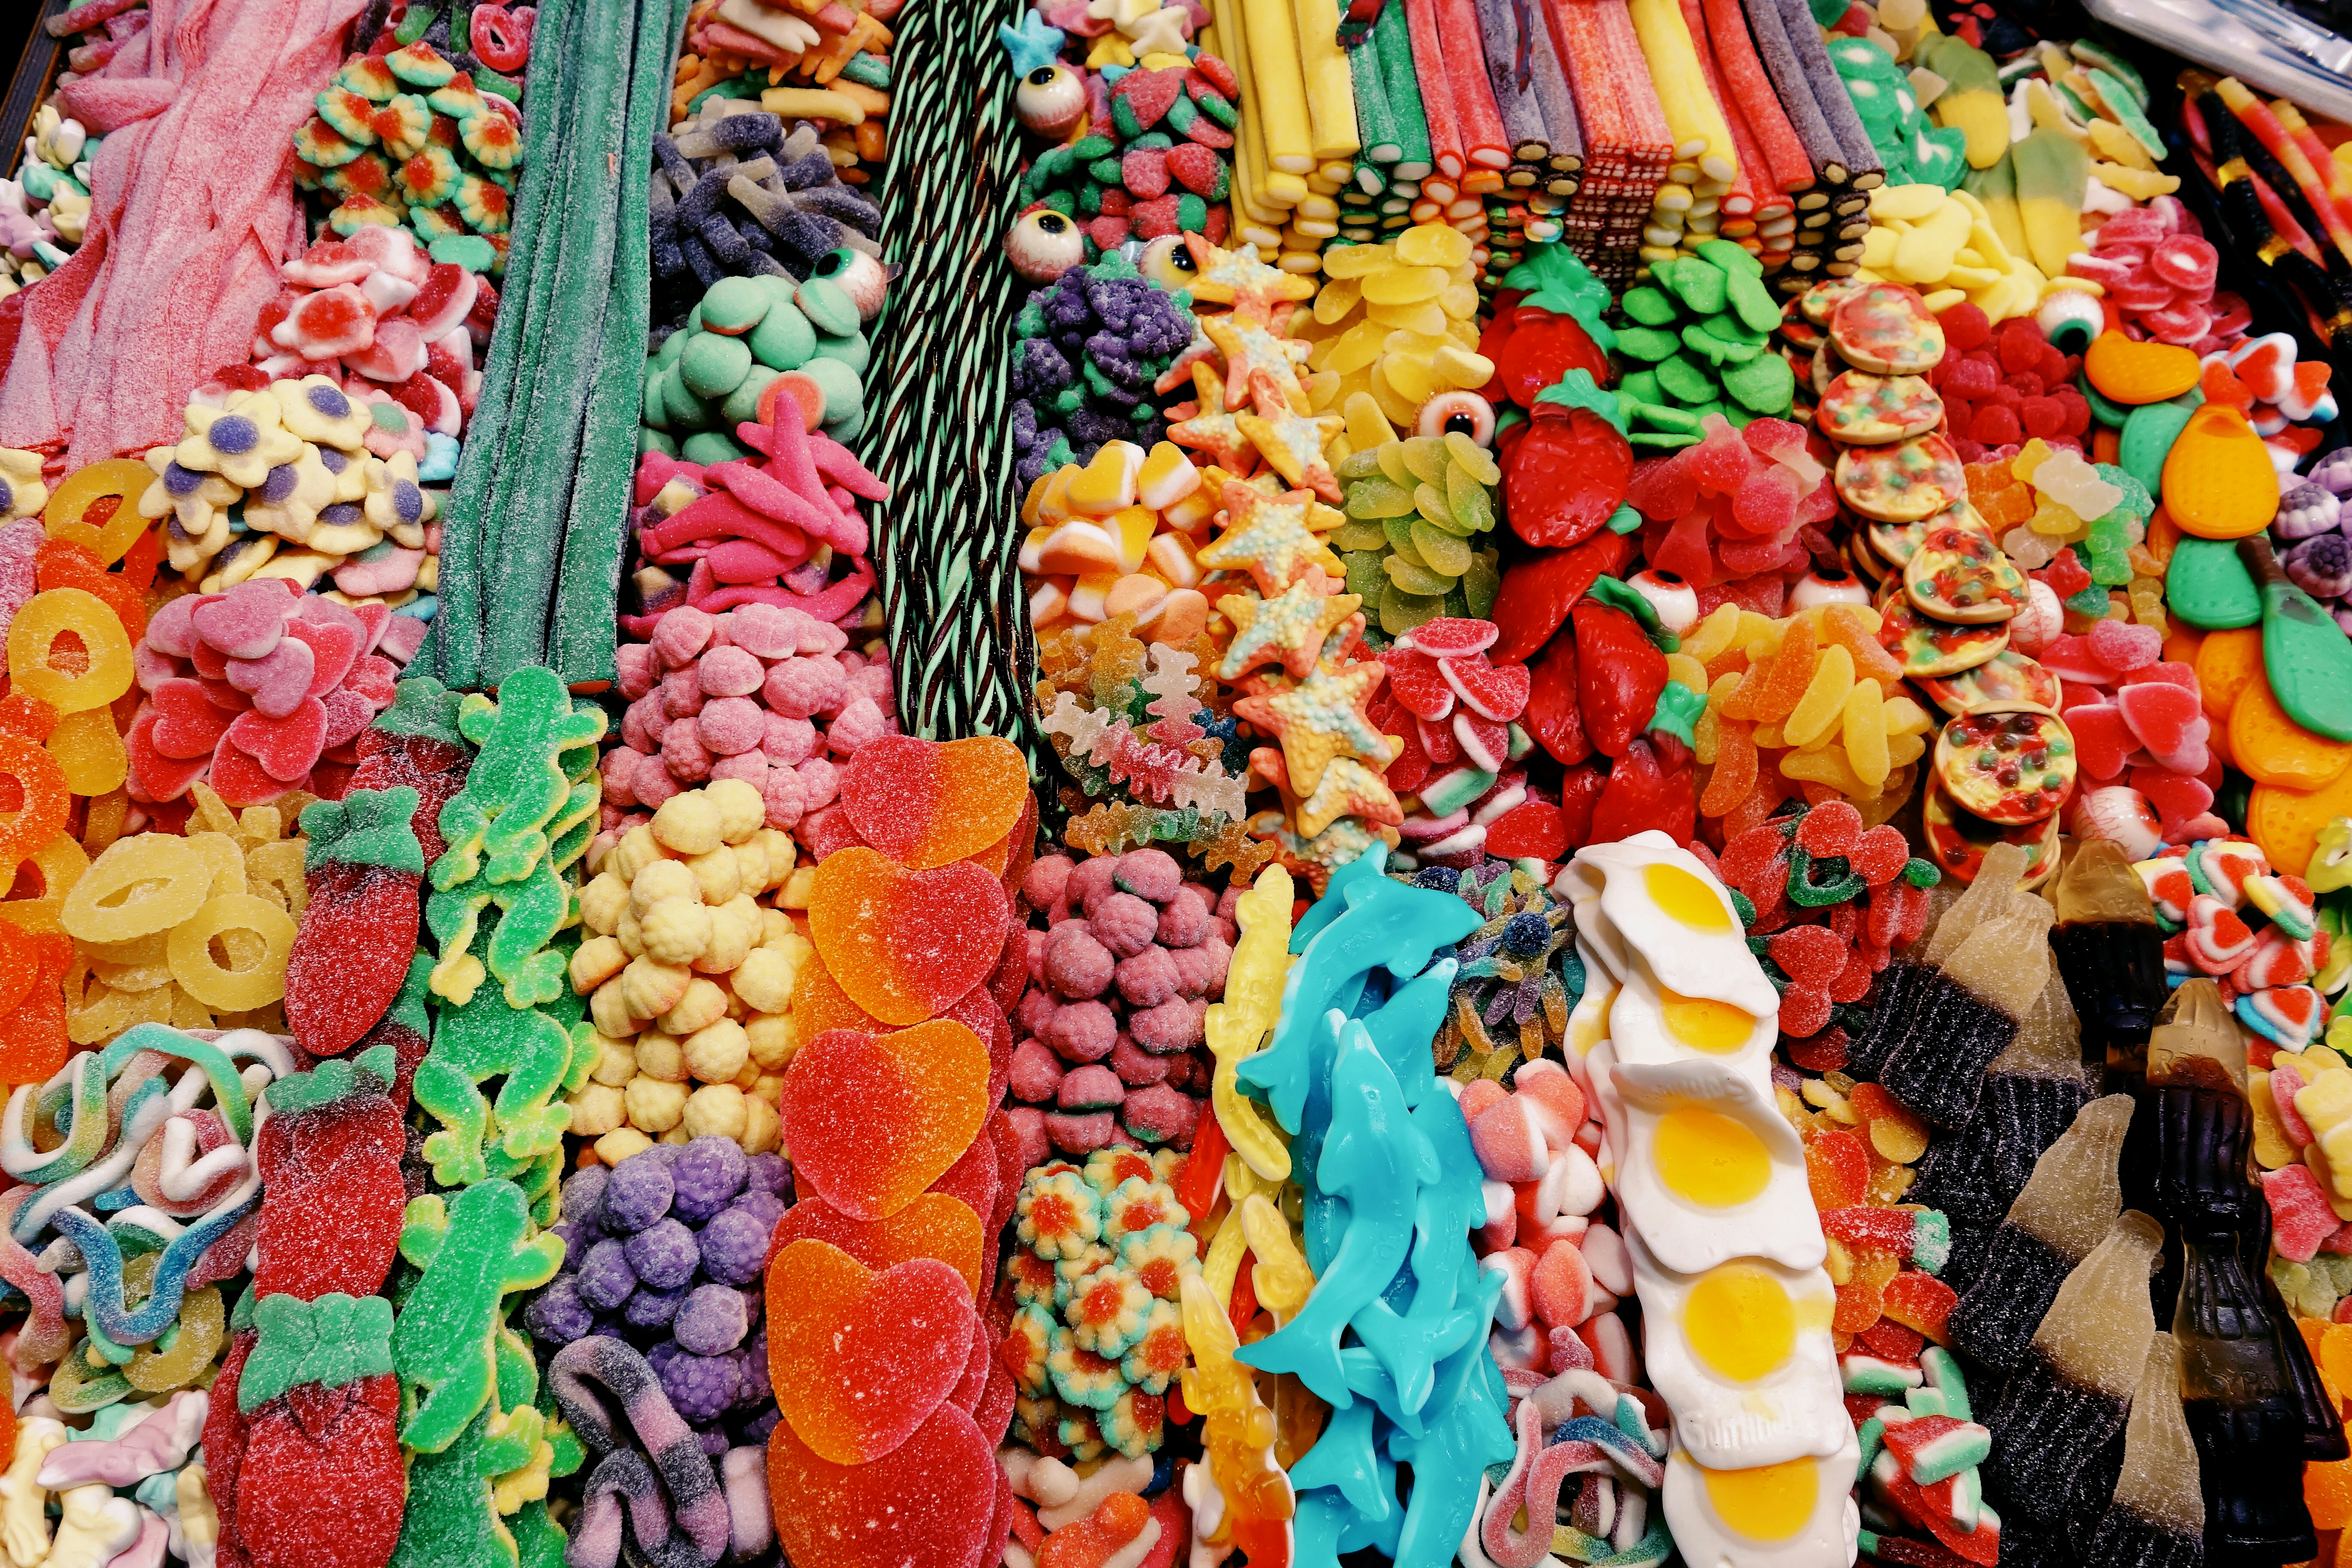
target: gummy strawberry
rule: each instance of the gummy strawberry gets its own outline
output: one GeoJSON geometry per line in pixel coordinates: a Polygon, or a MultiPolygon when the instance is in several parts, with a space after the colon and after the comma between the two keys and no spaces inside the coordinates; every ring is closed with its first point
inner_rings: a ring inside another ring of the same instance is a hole
{"type": "Polygon", "coordinates": [[[1550,641],[1575,604],[1600,575],[1620,572],[1631,547],[1626,536],[1602,531],[1570,549],[1538,552],[1507,566],[1490,614],[1500,633],[1488,651],[1490,658],[1504,663],[1524,661],[1550,641]]]}
{"type": "Polygon", "coordinates": [[[1632,740],[1612,767],[1609,780],[1595,805],[1590,843],[1616,842],[1650,828],[1660,829],[1679,844],[1688,844],[1695,830],[1697,800],[1686,751],[1674,766],[1662,761],[1656,742],[1645,736],[1632,740]]]}
{"type": "Polygon", "coordinates": [[[298,1043],[313,1056],[336,1057],[362,1037],[388,1011],[405,981],[419,927],[425,858],[411,826],[419,798],[415,789],[404,785],[390,789],[352,789],[341,802],[316,801],[302,813],[309,898],[288,963],[287,1016],[298,1043]]]}
{"type": "Polygon", "coordinates": [[[1576,545],[1599,531],[1625,500],[1633,472],[1633,452],[1625,436],[1610,421],[1590,408],[1538,401],[1526,431],[1505,463],[1505,510],[1515,531],[1530,545],[1553,548],[1576,545]]]}
{"type": "MultiPolygon", "coordinates": [[[[388,703],[353,742],[361,760],[352,782],[355,789],[384,789],[405,784],[415,789],[418,797],[410,825],[427,866],[446,851],[438,825],[441,809],[463,789],[473,753],[456,726],[461,696],[429,677],[411,677],[392,687],[388,703]]],[[[356,689],[373,658],[362,658],[345,682],[356,689]]]]}
{"type": "Polygon", "coordinates": [[[1521,718],[1522,726],[1554,759],[1572,765],[1591,755],[1592,747],[1583,730],[1574,637],[1556,637],[1548,644],[1530,667],[1530,689],[1521,718]]]}
{"type": "Polygon", "coordinates": [[[1500,346],[1495,382],[1520,407],[1534,409],[1538,393],[1560,382],[1570,370],[1583,369],[1599,387],[1610,384],[1614,374],[1607,356],[1574,317],[1527,303],[1513,311],[1510,331],[1500,346]]]}
{"type": "Polygon", "coordinates": [[[1646,727],[1666,678],[1665,659],[1627,612],[1587,599],[1574,610],[1580,709],[1584,733],[1595,750],[1610,757],[1624,756],[1634,737],[1646,727]]]}
{"type": "Polygon", "coordinates": [[[397,1252],[405,1201],[401,1168],[406,1132],[388,1090],[394,1054],[378,1047],[351,1060],[332,1060],[279,1081],[271,1089],[271,1116],[260,1128],[255,1153],[265,1188],[256,1245],[256,1296],[284,1293],[307,1301],[332,1293],[352,1297],[372,1295],[383,1286],[397,1252]]]}

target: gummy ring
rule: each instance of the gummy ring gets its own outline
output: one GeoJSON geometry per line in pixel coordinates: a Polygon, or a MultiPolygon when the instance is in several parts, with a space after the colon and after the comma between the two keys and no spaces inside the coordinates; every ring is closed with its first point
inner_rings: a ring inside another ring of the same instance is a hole
{"type": "Polygon", "coordinates": [[[1423,404],[1416,418],[1416,434],[1423,437],[1441,437],[1456,428],[1482,447],[1491,447],[1495,433],[1495,412],[1492,403],[1474,393],[1456,390],[1435,395],[1423,404]]]}
{"type": "Polygon", "coordinates": [[[2073,794],[2077,775],[2077,756],[2071,732],[2058,715],[2029,703],[1986,704],[1948,721],[1936,742],[1935,773],[1956,806],[1993,825],[2023,826],[2052,816],[2073,794]]]}
{"type": "Polygon", "coordinates": [[[0,733],[0,777],[13,778],[18,784],[23,802],[0,826],[0,863],[12,870],[64,832],[68,808],[68,791],[61,764],[40,745],[21,735],[0,733]]]}
{"type": "Polygon", "coordinates": [[[184,839],[160,835],[143,835],[119,841],[95,862],[67,896],[60,915],[60,924],[68,933],[89,942],[120,942],[173,928],[194,914],[205,902],[213,879],[212,868],[184,839]]]}
{"type": "Polygon", "coordinates": [[[0,919],[31,931],[61,931],[60,915],[65,900],[89,869],[90,860],[82,847],[69,833],[60,831],[13,869],[13,881],[0,893],[6,900],[0,903],[0,919]],[[41,891],[15,896],[16,887],[24,881],[26,867],[30,867],[37,877],[41,891]]]}
{"type": "Polygon", "coordinates": [[[101,1370],[89,1364],[90,1344],[78,1345],[58,1363],[51,1375],[48,1392],[53,1401],[68,1414],[88,1414],[122,1401],[133,1392],[125,1375],[110,1366],[101,1370]]]}
{"type": "Polygon", "coordinates": [[[527,66],[536,12],[530,11],[518,15],[502,5],[478,5],[472,10],[468,32],[471,51],[488,67],[505,75],[516,75],[527,66]]]}
{"type": "Polygon", "coordinates": [[[121,559],[148,525],[149,521],[139,514],[136,503],[156,478],[144,462],[130,459],[110,459],[83,468],[62,480],[51,494],[42,514],[43,525],[49,536],[84,545],[108,565],[121,559]],[[117,502],[101,527],[86,522],[85,516],[94,504],[110,497],[117,502]]]}
{"type": "Polygon", "coordinates": [[[54,588],[36,595],[23,605],[7,631],[8,672],[14,689],[49,704],[60,716],[104,707],[129,689],[134,674],[131,641],[117,613],[102,599],[82,588],[54,588]],[[82,668],[72,670],[55,662],[58,637],[71,631],[82,644],[82,668]]]}
{"type": "MultiPolygon", "coordinates": [[[[179,1331],[169,1351],[158,1351],[153,1344],[141,1346],[122,1373],[132,1388],[143,1394],[165,1394],[184,1386],[208,1366],[226,1335],[226,1316],[218,1286],[208,1286],[183,1296],[177,1324],[179,1331]]],[[[125,1264],[126,1294],[140,1263],[148,1262],[149,1283],[161,1255],[150,1253],[125,1264]]]]}
{"type": "Polygon", "coordinates": [[[168,950],[171,969],[183,989],[215,1012],[249,1012],[283,999],[286,988],[286,963],[298,930],[294,919],[272,901],[252,894],[228,893],[213,897],[172,931],[168,950]],[[219,963],[212,952],[213,939],[238,931],[258,933],[262,943],[257,954],[241,943],[232,948],[232,966],[219,963]]]}

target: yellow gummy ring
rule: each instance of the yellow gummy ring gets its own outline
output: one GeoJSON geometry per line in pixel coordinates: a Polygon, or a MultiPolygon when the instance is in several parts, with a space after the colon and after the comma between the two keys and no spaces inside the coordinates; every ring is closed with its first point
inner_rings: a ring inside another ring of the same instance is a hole
{"type": "Polygon", "coordinates": [[[60,922],[67,933],[88,942],[119,942],[173,928],[194,914],[205,901],[212,883],[212,868],[183,838],[161,834],[145,834],[119,841],[95,861],[68,893],[60,912],[60,922]]]}
{"type": "Polygon", "coordinates": [[[229,893],[210,898],[191,918],[173,929],[167,951],[172,972],[184,991],[216,1012],[247,1012],[283,1000],[286,965],[298,929],[291,916],[271,901],[253,894],[229,893]],[[258,952],[243,943],[230,943],[233,966],[220,963],[211,949],[214,938],[238,931],[257,932],[262,941],[258,952]]]}
{"type": "Polygon", "coordinates": [[[114,458],[80,468],[62,481],[50,495],[41,517],[48,536],[90,548],[103,564],[110,564],[122,557],[151,521],[139,514],[137,501],[155,480],[155,475],[143,461],[114,458]],[[93,503],[109,496],[119,501],[111,516],[100,527],[82,521],[93,503]]]}
{"type": "Polygon", "coordinates": [[[65,900],[89,869],[90,862],[82,846],[68,834],[59,833],[16,868],[8,868],[12,880],[0,893],[0,917],[27,931],[61,931],[60,916],[65,900]],[[26,878],[25,867],[33,868],[35,879],[26,878]]]}
{"type": "Polygon", "coordinates": [[[16,689],[51,705],[62,715],[106,706],[129,689],[134,676],[131,645],[117,612],[99,597],[82,589],[57,588],[36,595],[18,611],[7,632],[8,675],[16,689]],[[66,632],[73,632],[82,644],[86,660],[78,670],[53,663],[58,637],[66,632]]]}

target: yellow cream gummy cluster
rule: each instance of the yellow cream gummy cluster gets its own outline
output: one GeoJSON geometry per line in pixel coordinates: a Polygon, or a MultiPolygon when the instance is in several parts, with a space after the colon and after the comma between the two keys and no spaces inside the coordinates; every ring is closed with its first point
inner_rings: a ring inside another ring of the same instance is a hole
{"type": "Polygon", "coordinates": [[[581,921],[590,934],[570,961],[571,984],[588,999],[596,1061],[589,1082],[570,1097],[572,1132],[595,1140],[597,1157],[612,1163],[658,1142],[677,1142],[709,1134],[731,1138],[753,1154],[777,1147],[782,1071],[792,1055],[786,1013],[795,974],[814,949],[782,910],[760,902],[793,876],[796,851],[789,835],[765,826],[762,798],[750,784],[731,778],[674,796],[604,853],[579,900],[581,921]]]}

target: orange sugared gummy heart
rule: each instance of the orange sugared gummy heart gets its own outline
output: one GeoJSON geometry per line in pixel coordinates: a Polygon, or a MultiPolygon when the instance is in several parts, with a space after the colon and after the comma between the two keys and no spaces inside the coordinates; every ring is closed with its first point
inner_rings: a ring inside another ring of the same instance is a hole
{"type": "Polygon", "coordinates": [[[819,956],[806,961],[795,973],[787,1022],[795,1052],[827,1029],[848,1029],[869,1033],[880,1032],[887,1026],[847,997],[819,956]]]}
{"type": "Polygon", "coordinates": [[[840,795],[852,823],[867,844],[910,868],[924,869],[975,856],[1003,839],[1021,816],[1029,784],[1026,762],[1012,742],[990,736],[940,743],[904,735],[881,736],[859,748],[843,773],[840,795]]]}
{"type": "Polygon", "coordinates": [[[828,970],[850,1000],[886,1024],[907,1025],[934,1016],[983,981],[994,967],[1003,946],[1010,903],[1002,883],[981,866],[962,861],[911,872],[871,848],[856,845],[828,856],[816,869],[809,913],[812,938],[828,970]]]}
{"type": "Polygon", "coordinates": [[[783,1420],[819,1457],[842,1465],[866,1464],[893,1453],[942,1405],[961,1377],[973,1333],[982,1331],[961,1276],[938,1259],[916,1258],[877,1272],[826,1241],[803,1238],[783,1249],[767,1272],[768,1363],[783,1420]]]}
{"type": "MultiPolygon", "coordinates": [[[[768,1475],[779,1540],[794,1568],[978,1568],[1000,1475],[989,1443],[969,1415],[950,1404],[934,1410],[887,1464],[843,1465],[827,1461],[796,1436],[789,1421],[779,1422],[769,1442],[768,1475]]],[[[960,1376],[964,1358],[957,1356],[952,1370],[960,1376]]]]}
{"type": "Polygon", "coordinates": [[[944,1018],[878,1037],[845,1030],[825,1031],[795,1056],[785,1072],[781,1106],[784,1143],[792,1152],[796,1179],[846,1215],[864,1220],[883,1219],[907,1207],[969,1150],[987,1116],[990,1061],[986,1048],[968,1027],[944,1018]]]}
{"type": "Polygon", "coordinates": [[[925,1192],[898,1212],[882,1220],[854,1220],[815,1195],[801,1198],[778,1222],[770,1242],[772,1257],[800,1239],[816,1239],[835,1246],[871,1269],[887,1269],[903,1262],[929,1258],[954,1268],[974,1295],[979,1290],[984,1248],[981,1220],[963,1201],[942,1193],[925,1192]]]}

